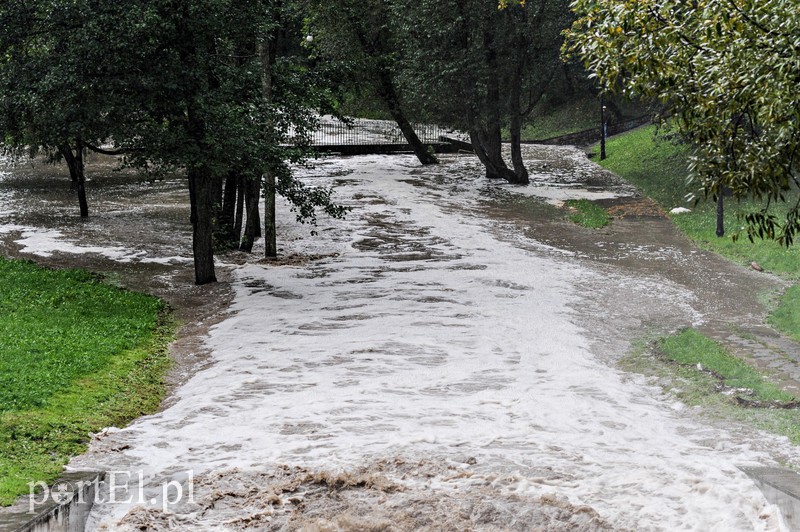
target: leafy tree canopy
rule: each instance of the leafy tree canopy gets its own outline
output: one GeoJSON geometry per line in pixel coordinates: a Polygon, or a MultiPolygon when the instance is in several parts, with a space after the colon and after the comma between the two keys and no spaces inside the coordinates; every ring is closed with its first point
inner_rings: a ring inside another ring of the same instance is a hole
{"type": "Polygon", "coordinates": [[[393,0],[392,5],[397,32],[404,36],[401,46],[405,94],[439,122],[469,132],[476,152],[487,169],[487,177],[504,177],[514,183],[527,184],[529,180],[520,151],[519,133],[522,122],[547,90],[561,64],[559,58],[562,31],[569,26],[572,16],[566,0],[538,0],[498,9],[498,4],[481,0],[393,0]],[[500,150],[501,130],[504,126],[508,128],[512,139],[512,154],[513,170],[507,169],[500,150]]]}
{"type": "Polygon", "coordinates": [[[800,149],[800,4],[795,0],[696,0],[689,2],[678,0],[576,0],[572,5],[578,17],[569,34],[568,54],[577,54],[607,89],[620,89],[624,94],[658,100],[666,105],[683,137],[695,147],[692,169],[702,195],[718,195],[730,188],[737,198],[753,197],[764,201],[763,209],[747,215],[748,236],[776,239],[787,245],[792,244],[800,227],[800,200],[792,200],[786,218],[778,219],[767,211],[769,203],[786,201],[796,193],[798,182],[798,153],[800,149]]]}
{"type": "MultiPolygon", "coordinates": [[[[139,167],[187,171],[194,229],[195,266],[206,265],[197,272],[197,283],[214,281],[211,228],[222,178],[232,172],[257,181],[267,172],[278,177],[274,188],[294,204],[299,218],[313,221],[316,207],[338,217],[344,210],[331,203],[329,190],[308,188],[293,177],[288,163],[303,161],[310,131],[316,126],[316,110],[325,102],[324,77],[287,55],[267,65],[273,87],[269,99],[264,97],[262,58],[257,50],[268,40],[274,44],[279,30],[284,31],[298,18],[290,2],[230,0],[130,0],[122,3],[99,0],[41,0],[0,2],[0,141],[5,147],[39,149],[61,154],[77,173],[73,180],[83,185],[83,150],[107,141],[126,154],[128,164],[139,167]]],[[[82,203],[81,215],[88,215],[82,203]]]]}

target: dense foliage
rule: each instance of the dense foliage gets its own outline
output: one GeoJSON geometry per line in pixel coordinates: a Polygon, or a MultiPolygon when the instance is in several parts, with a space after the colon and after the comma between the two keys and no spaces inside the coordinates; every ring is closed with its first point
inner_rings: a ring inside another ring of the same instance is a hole
{"type": "Polygon", "coordinates": [[[559,57],[562,30],[569,26],[572,17],[566,1],[540,0],[500,9],[493,2],[444,0],[430,1],[395,0],[393,4],[398,32],[404,35],[400,60],[404,66],[405,90],[408,96],[440,122],[469,132],[473,147],[487,169],[487,176],[505,178],[512,182],[526,184],[528,177],[519,149],[521,127],[525,118],[548,89],[553,78],[562,67],[559,57]],[[510,130],[513,169],[508,169],[503,159],[500,142],[503,128],[510,130]]]}
{"type": "Polygon", "coordinates": [[[800,227],[800,201],[794,199],[785,216],[777,217],[769,209],[769,204],[797,197],[790,192],[798,186],[798,155],[800,151],[800,101],[797,97],[800,80],[800,4],[793,0],[701,0],[690,2],[671,0],[605,1],[577,0],[572,4],[579,18],[571,30],[568,50],[582,58],[606,88],[661,101],[674,119],[682,135],[695,149],[692,166],[700,195],[718,196],[730,189],[737,198],[754,197],[763,201],[762,207],[746,215],[748,237],[774,238],[788,245],[792,243],[800,227]]]}
{"type": "MultiPolygon", "coordinates": [[[[719,254],[748,267],[753,260],[767,271],[794,281],[800,280],[800,246],[784,247],[773,240],[716,238],[715,233],[716,205],[709,203],[691,204],[685,197],[690,188],[686,178],[689,174],[688,160],[691,155],[691,147],[659,133],[654,125],[613,137],[607,142],[609,157],[599,163],[637,187],[646,196],[653,199],[667,212],[676,207],[689,207],[691,212],[671,216],[673,223],[699,246],[719,254]]],[[[743,200],[729,206],[731,214],[745,213],[758,208],[759,202],[755,200],[743,200]]],[[[735,216],[727,216],[725,220],[725,231],[730,234],[740,229],[741,221],[735,216]]],[[[775,217],[783,217],[790,203],[776,203],[769,208],[775,217]]]]}
{"type": "MultiPolygon", "coordinates": [[[[498,5],[482,0],[460,1],[417,1],[401,0],[357,2],[352,0],[320,1],[307,0],[309,29],[315,35],[315,46],[324,62],[335,59],[347,64],[355,73],[353,81],[364,80],[406,134],[407,117],[412,114],[469,133],[472,146],[486,168],[488,177],[496,177],[522,184],[528,183],[527,171],[522,159],[520,145],[523,122],[550,87],[554,78],[564,70],[559,58],[561,33],[573,19],[567,1],[538,0],[498,9],[498,5]],[[506,130],[510,133],[513,170],[509,168],[502,153],[502,136],[506,130]]],[[[417,146],[414,150],[422,163],[434,162],[417,146]]]]}
{"type": "MultiPolygon", "coordinates": [[[[324,77],[313,74],[291,55],[277,56],[277,40],[300,40],[299,35],[286,32],[296,26],[297,13],[279,2],[226,0],[160,1],[131,0],[122,4],[95,0],[39,0],[32,2],[6,2],[0,5],[0,89],[3,93],[0,127],[6,149],[41,148],[66,159],[80,193],[83,188],[83,153],[106,142],[105,151],[126,154],[127,163],[153,171],[185,170],[191,199],[196,281],[200,283],[215,281],[213,263],[214,227],[221,205],[223,182],[234,173],[231,188],[247,191],[247,220],[256,221],[261,178],[267,173],[277,179],[273,187],[294,203],[301,219],[313,219],[316,207],[336,216],[343,210],[332,204],[329,191],[306,187],[292,176],[288,164],[305,158],[309,131],[315,126],[315,110],[324,104],[326,93],[319,88],[324,77]]],[[[247,237],[251,244],[257,229],[250,227],[247,237]]],[[[82,215],[89,215],[83,197],[82,215]]]]}
{"type": "Polygon", "coordinates": [[[306,0],[307,13],[306,22],[307,28],[314,40],[314,48],[319,60],[338,65],[349,73],[350,81],[349,87],[351,94],[365,94],[380,102],[388,114],[395,121],[417,157],[422,164],[433,164],[437,162],[436,157],[422,144],[410,122],[409,102],[400,89],[398,82],[399,75],[398,52],[406,36],[394,22],[392,14],[392,3],[381,0],[306,0]]]}

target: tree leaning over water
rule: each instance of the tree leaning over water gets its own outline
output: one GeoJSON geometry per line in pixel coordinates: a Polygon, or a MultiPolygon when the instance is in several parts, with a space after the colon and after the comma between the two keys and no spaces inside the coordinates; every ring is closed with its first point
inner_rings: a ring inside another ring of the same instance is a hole
{"type": "Polygon", "coordinates": [[[676,0],[654,0],[645,2],[576,0],[573,5],[579,18],[571,30],[567,52],[581,57],[603,85],[632,96],[640,96],[664,103],[683,137],[694,147],[692,171],[700,196],[721,198],[728,189],[738,198],[763,200],[763,208],[746,215],[748,236],[775,239],[790,246],[800,230],[800,198],[798,194],[800,163],[800,3],[794,0],[698,0],[690,3],[676,0]],[[791,199],[786,216],[779,219],[769,211],[770,204],[791,199]]]}
{"type": "Polygon", "coordinates": [[[332,61],[344,66],[354,78],[351,83],[367,89],[381,102],[400,129],[421,164],[434,164],[438,162],[436,158],[419,139],[409,119],[408,103],[398,85],[399,61],[398,55],[401,43],[406,37],[392,21],[391,3],[383,0],[306,0],[302,3],[307,7],[310,14],[307,21],[319,58],[324,61],[332,61]]]}

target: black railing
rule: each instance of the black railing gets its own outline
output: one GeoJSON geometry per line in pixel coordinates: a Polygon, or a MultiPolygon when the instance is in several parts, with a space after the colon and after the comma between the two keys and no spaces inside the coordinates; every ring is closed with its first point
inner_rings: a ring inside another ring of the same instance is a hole
{"type": "MultiPolygon", "coordinates": [[[[391,121],[362,119],[352,119],[346,122],[330,117],[325,117],[321,120],[320,127],[312,137],[312,144],[318,146],[379,145],[391,145],[408,144],[397,124],[391,121]]],[[[450,131],[435,125],[427,124],[411,124],[423,144],[439,144],[441,136],[453,134],[450,131]]]]}

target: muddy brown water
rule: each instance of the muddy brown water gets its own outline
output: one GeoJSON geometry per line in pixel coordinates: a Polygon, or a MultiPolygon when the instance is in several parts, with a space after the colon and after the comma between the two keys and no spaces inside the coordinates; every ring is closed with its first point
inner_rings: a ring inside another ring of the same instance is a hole
{"type": "Polygon", "coordinates": [[[725,345],[743,358],[773,374],[774,379],[790,393],[800,394],[800,345],[764,324],[769,310],[765,303],[776,299],[790,284],[782,279],[732,262],[712,252],[701,250],[679,231],[664,214],[647,207],[642,215],[641,198],[636,196],[601,202],[618,214],[611,225],[598,230],[582,228],[546,213],[532,216],[529,208],[520,212],[519,206],[491,203],[487,205],[490,216],[506,219],[523,230],[533,239],[574,255],[575,260],[590,262],[605,275],[578,283],[584,290],[583,308],[578,312],[587,330],[598,333],[596,348],[611,357],[622,352],[629,338],[660,336],[682,327],[694,327],[725,345]],[[658,291],[640,291],[629,284],[620,285],[615,282],[624,277],[659,279],[687,295],[686,306],[691,306],[697,315],[697,320],[687,318],[684,312],[666,302],[666,294],[658,291]],[[629,331],[628,338],[609,337],[602,334],[609,320],[616,322],[612,329],[629,331]],[[664,297],[665,305],[653,304],[664,297]]]}
{"type": "MultiPolygon", "coordinates": [[[[551,246],[553,254],[570,256],[574,260],[587,263],[603,274],[575,282],[583,289],[582,307],[577,310],[578,319],[595,340],[594,351],[614,359],[626,350],[631,338],[653,337],[671,333],[680,328],[694,326],[730,349],[742,358],[766,370],[790,393],[800,394],[800,345],[766,325],[767,302],[774,301],[790,284],[769,273],[759,272],[699,248],[680,232],[659,207],[619,177],[596,165],[587,163],[579,150],[570,151],[528,145],[526,155],[532,175],[532,187],[591,193],[612,192],[610,196],[594,200],[613,214],[613,224],[601,229],[582,228],[568,221],[560,210],[551,206],[553,196],[547,190],[541,193],[542,198],[552,198],[549,204],[536,197],[510,199],[503,191],[488,194],[474,215],[507,221],[512,230],[496,230],[501,238],[505,235],[521,247],[551,246]],[[663,291],[644,290],[622,279],[637,278],[658,280],[663,291]],[[520,242],[518,232],[523,232],[530,240],[520,242]],[[682,308],[674,302],[682,298],[686,301],[682,308]]],[[[415,180],[417,186],[426,186],[424,180],[415,180]]],[[[453,179],[444,172],[440,180],[453,179]]]]}

